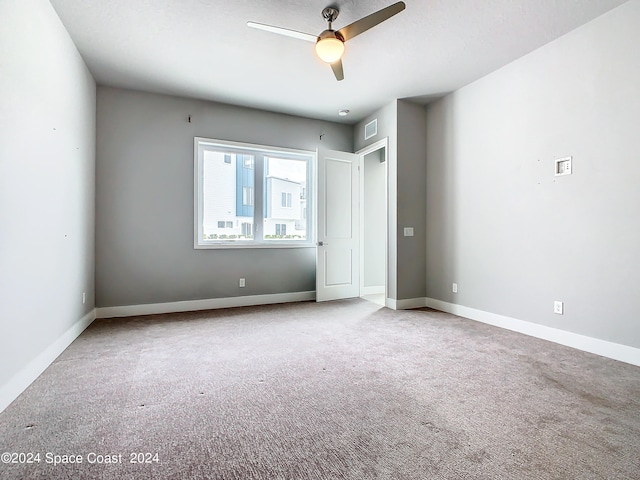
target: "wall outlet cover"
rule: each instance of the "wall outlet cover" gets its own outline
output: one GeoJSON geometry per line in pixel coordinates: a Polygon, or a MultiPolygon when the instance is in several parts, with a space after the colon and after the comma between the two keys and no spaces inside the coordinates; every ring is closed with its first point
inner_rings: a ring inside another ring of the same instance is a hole
{"type": "Polygon", "coordinates": [[[557,314],[562,315],[563,313],[563,302],[559,301],[554,301],[554,313],[557,314]]]}

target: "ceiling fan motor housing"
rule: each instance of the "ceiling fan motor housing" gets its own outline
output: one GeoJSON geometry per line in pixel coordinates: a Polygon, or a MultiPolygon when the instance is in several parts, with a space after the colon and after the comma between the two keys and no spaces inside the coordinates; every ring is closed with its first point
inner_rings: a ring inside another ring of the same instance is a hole
{"type": "Polygon", "coordinates": [[[318,41],[325,40],[323,39],[330,38],[335,38],[339,40],[344,43],[346,41],[345,40],[341,34],[337,31],[331,30],[332,29],[327,29],[320,33],[318,37],[318,41]]]}

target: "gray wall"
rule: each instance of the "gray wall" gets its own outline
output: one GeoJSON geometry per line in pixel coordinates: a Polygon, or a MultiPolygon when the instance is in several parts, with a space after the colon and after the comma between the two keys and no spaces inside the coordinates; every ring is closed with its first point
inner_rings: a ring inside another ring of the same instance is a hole
{"type": "Polygon", "coordinates": [[[359,150],[380,140],[385,137],[389,137],[388,168],[389,247],[388,270],[388,297],[397,300],[420,298],[425,296],[425,282],[426,254],[424,246],[426,241],[425,223],[426,213],[426,142],[425,138],[426,120],[424,107],[399,98],[377,111],[355,126],[354,130],[356,149],[359,150]],[[378,134],[370,139],[364,141],[364,126],[374,118],[378,118],[378,134]],[[414,237],[404,237],[403,233],[404,227],[414,227],[414,237]]]}
{"type": "Polygon", "coordinates": [[[640,139],[638,127],[640,123],[640,2],[632,1],[428,107],[427,228],[427,296],[433,298],[640,348],[640,139]],[[554,159],[573,155],[573,175],[554,177],[554,159]],[[565,315],[553,315],[553,300],[565,301],[565,315]],[[451,294],[451,282],[458,282],[459,294],[451,294]]]}
{"type": "Polygon", "coordinates": [[[50,3],[44,0],[1,1],[0,4],[0,168],[0,388],[94,308],[94,207],[95,131],[95,83],[50,3]],[[87,293],[87,302],[82,304],[82,292],[87,293]]]}
{"type": "Polygon", "coordinates": [[[385,286],[386,234],[386,197],[385,152],[383,148],[367,154],[362,165],[364,181],[363,190],[363,221],[364,231],[362,232],[364,249],[363,253],[364,269],[363,287],[385,286]]]}
{"type": "Polygon", "coordinates": [[[397,184],[397,227],[398,257],[397,264],[398,286],[397,299],[421,298],[425,296],[426,286],[425,278],[426,262],[426,252],[424,246],[426,242],[426,230],[425,226],[426,212],[426,141],[425,137],[426,125],[426,116],[424,107],[405,100],[398,100],[397,105],[397,184]],[[405,237],[403,231],[405,227],[414,227],[414,237],[405,237]]]}
{"type": "Polygon", "coordinates": [[[388,232],[387,245],[388,251],[387,264],[387,298],[396,299],[398,278],[397,271],[397,146],[397,99],[376,111],[354,126],[354,143],[355,151],[361,150],[368,146],[388,137],[388,146],[387,159],[389,163],[387,172],[388,192],[388,232]],[[374,119],[377,119],[377,135],[365,141],[364,134],[364,126],[374,119]]]}
{"type": "Polygon", "coordinates": [[[99,86],[97,104],[96,275],[97,303],[99,307],[118,306],[277,293],[315,291],[315,248],[215,250],[193,250],[193,140],[194,136],[312,150],[319,146],[322,133],[322,147],[353,152],[353,126],[338,124],[195,100],[99,86]],[[237,287],[240,276],[246,279],[246,288],[237,287]],[[191,114],[193,123],[186,121],[191,114]]]}

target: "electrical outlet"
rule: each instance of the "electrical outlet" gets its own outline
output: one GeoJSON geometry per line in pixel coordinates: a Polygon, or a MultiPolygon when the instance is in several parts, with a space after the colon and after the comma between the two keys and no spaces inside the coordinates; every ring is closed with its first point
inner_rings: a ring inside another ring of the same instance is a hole
{"type": "Polygon", "coordinates": [[[246,286],[245,279],[246,278],[240,278],[239,281],[239,287],[244,287],[246,286]]]}
{"type": "Polygon", "coordinates": [[[83,292],[82,297],[82,303],[85,304],[86,302],[86,292],[83,292]]]}
{"type": "Polygon", "coordinates": [[[554,301],[554,313],[556,314],[563,315],[563,302],[559,301],[554,301]]]}
{"type": "Polygon", "coordinates": [[[458,287],[457,283],[453,283],[452,286],[452,292],[454,293],[458,293],[458,287]]]}

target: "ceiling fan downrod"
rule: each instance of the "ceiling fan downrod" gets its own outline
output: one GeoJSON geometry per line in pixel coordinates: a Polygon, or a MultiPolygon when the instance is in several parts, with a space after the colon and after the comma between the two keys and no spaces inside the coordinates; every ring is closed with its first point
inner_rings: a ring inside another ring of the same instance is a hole
{"type": "Polygon", "coordinates": [[[335,8],[331,7],[327,7],[323,9],[322,14],[323,18],[328,22],[328,29],[331,30],[332,28],[332,24],[337,18],[339,14],[339,10],[335,8]]]}

